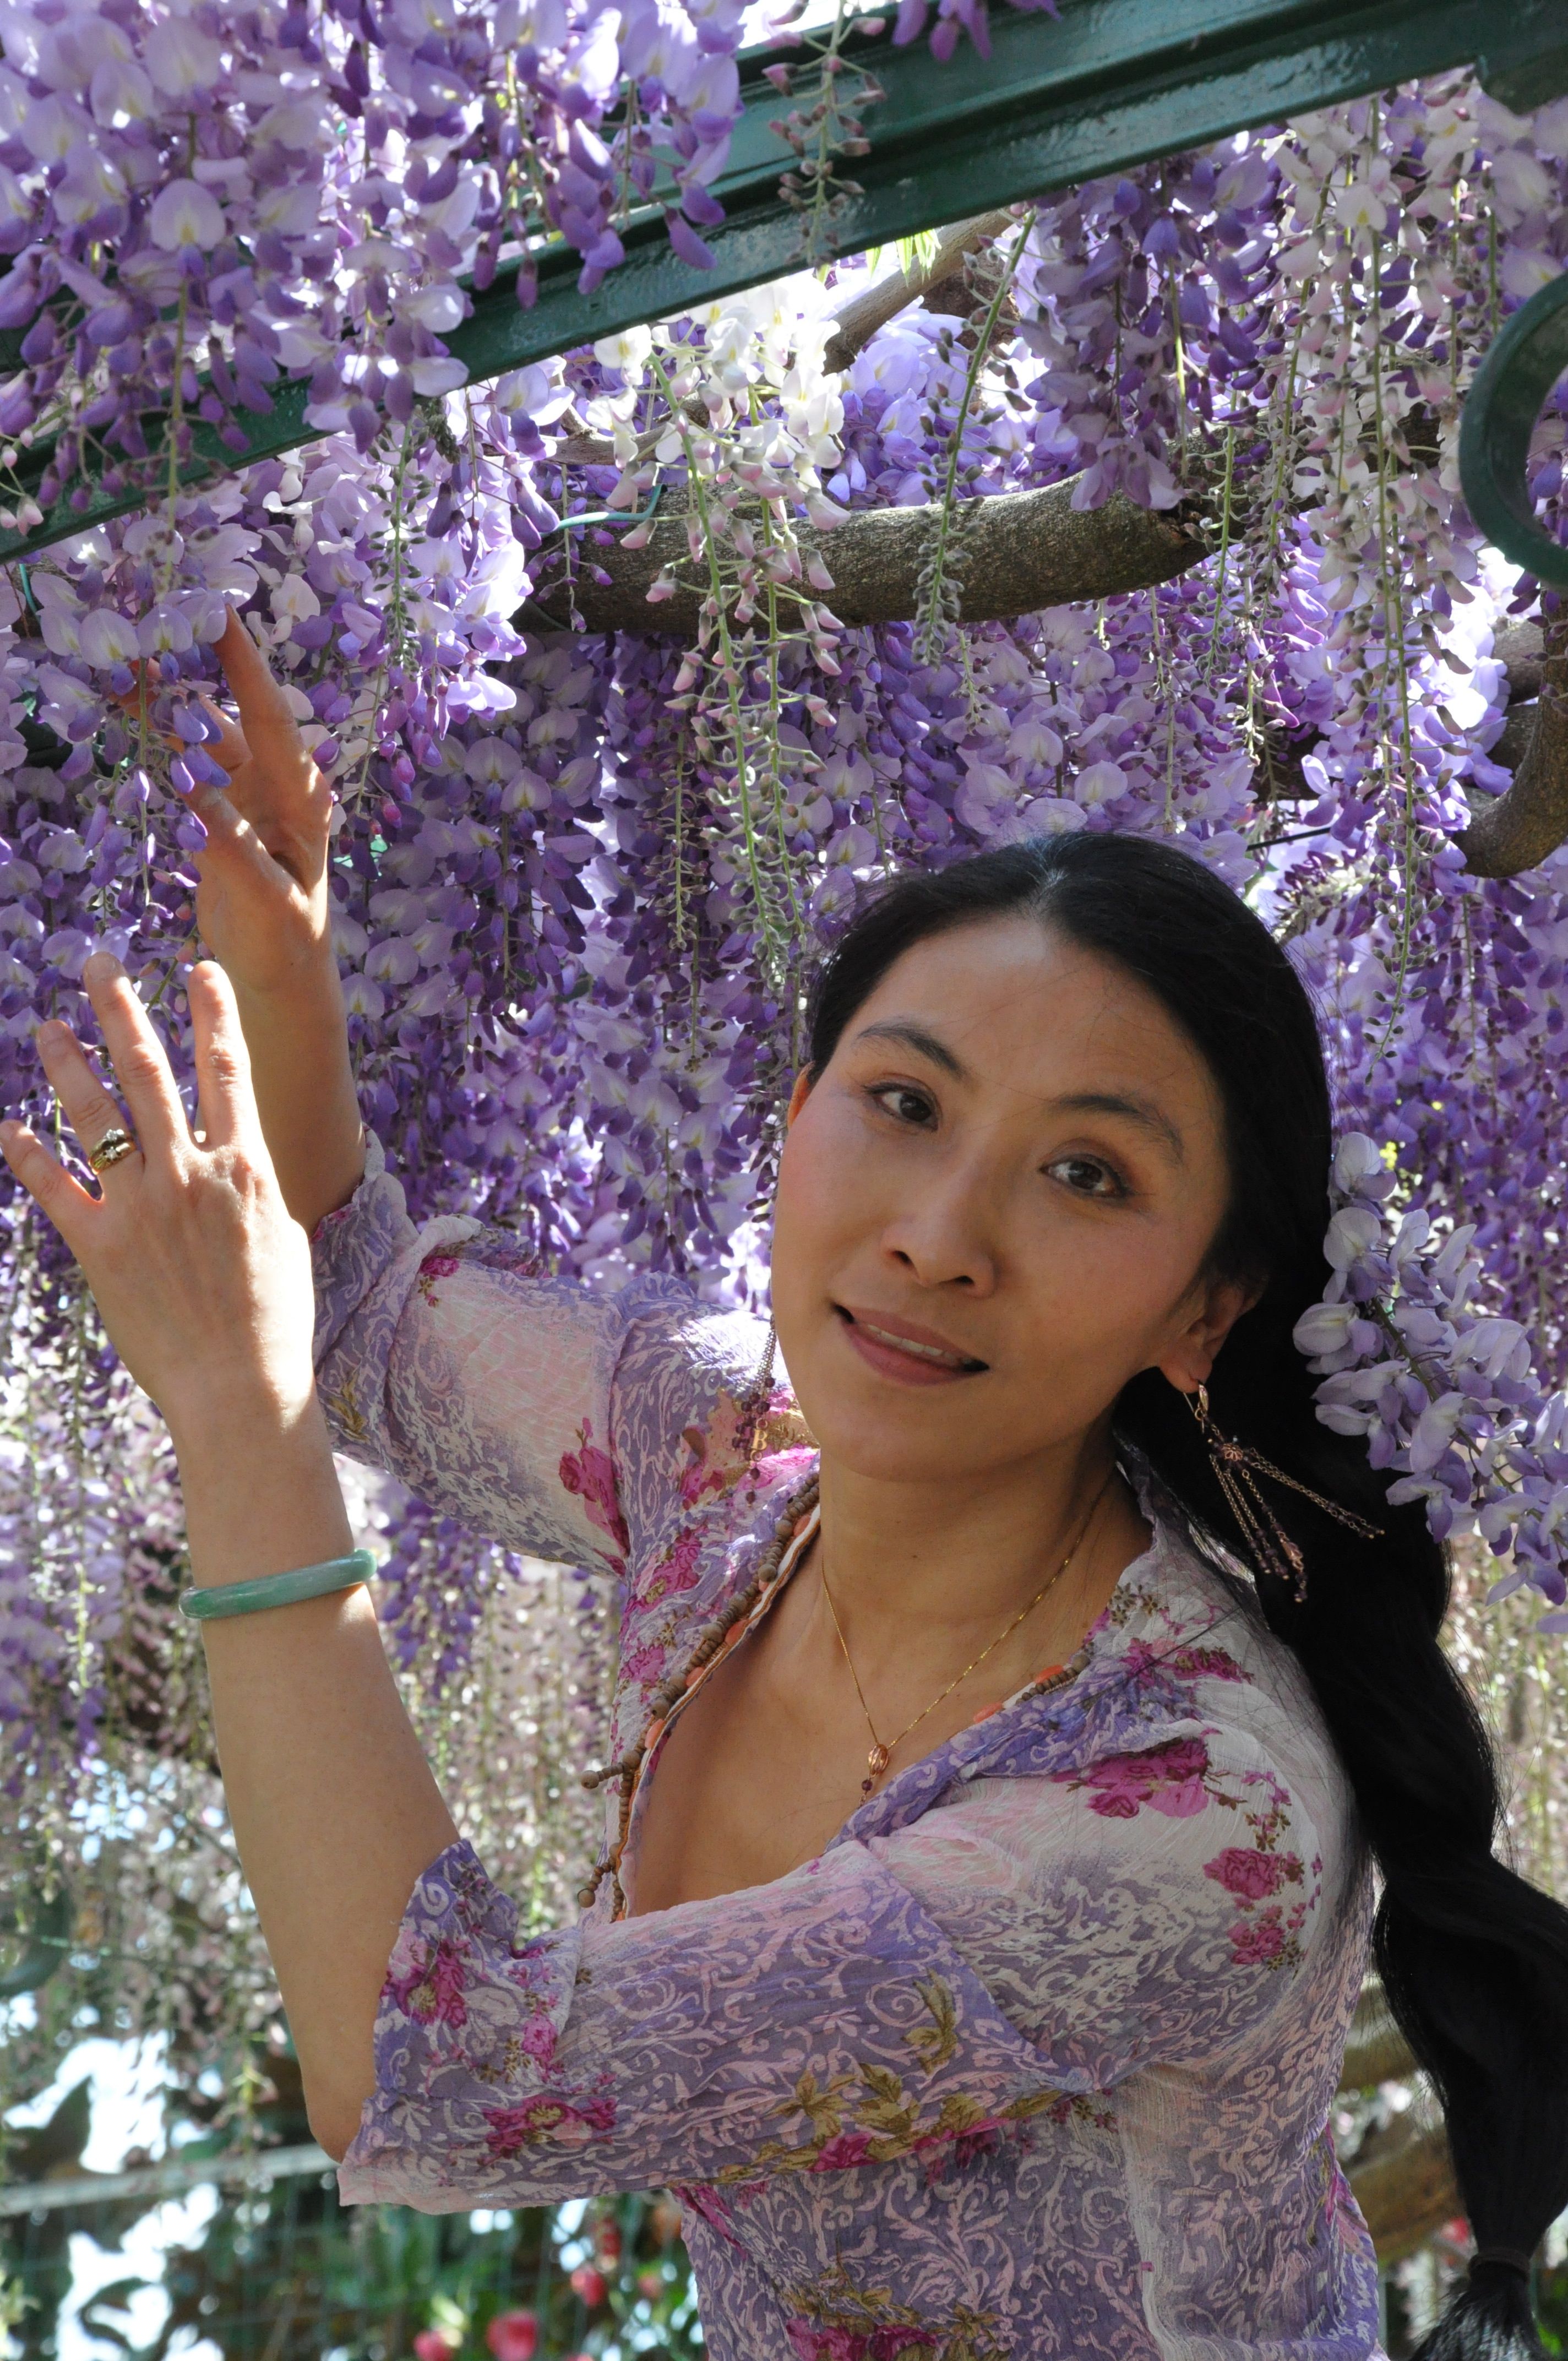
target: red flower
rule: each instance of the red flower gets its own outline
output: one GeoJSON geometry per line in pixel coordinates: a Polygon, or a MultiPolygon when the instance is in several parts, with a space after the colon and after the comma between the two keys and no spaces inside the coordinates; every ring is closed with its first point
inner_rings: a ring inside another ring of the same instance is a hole
{"type": "Polygon", "coordinates": [[[569,2276],[569,2284],[588,2310],[597,2309],[607,2298],[609,2284],[606,2276],[593,2265],[585,2263],[573,2270],[569,2276]]]}
{"type": "Polygon", "coordinates": [[[532,2361],[538,2344],[539,2328],[536,2315],[532,2311],[515,2310],[495,2315],[486,2330],[486,2343],[496,2361],[532,2361]]]}
{"type": "Polygon", "coordinates": [[[436,2328],[427,2328],[417,2333],[411,2340],[416,2361],[451,2361],[460,2347],[460,2339],[453,2331],[436,2328]]]}

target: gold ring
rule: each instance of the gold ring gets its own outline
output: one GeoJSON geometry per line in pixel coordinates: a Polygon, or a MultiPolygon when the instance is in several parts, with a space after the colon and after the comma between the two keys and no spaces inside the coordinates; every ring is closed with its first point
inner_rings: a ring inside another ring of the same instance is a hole
{"type": "Polygon", "coordinates": [[[136,1149],[137,1142],[124,1128],[116,1126],[110,1129],[93,1150],[88,1151],[86,1160],[93,1170],[100,1173],[136,1149]]]}

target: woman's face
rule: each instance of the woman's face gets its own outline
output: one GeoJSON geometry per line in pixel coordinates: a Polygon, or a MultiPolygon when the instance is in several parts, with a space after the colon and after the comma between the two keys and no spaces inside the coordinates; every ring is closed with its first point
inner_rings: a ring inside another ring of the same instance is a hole
{"type": "Polygon", "coordinates": [[[815,1086],[796,1082],[781,1169],[773,1254],[773,1301],[780,1345],[801,1409],[827,1455],[863,1477],[905,1482],[972,1477],[1053,1455],[1102,1420],[1126,1380],[1153,1365],[1188,1391],[1206,1378],[1219,1343],[1249,1298],[1236,1285],[1200,1276],[1227,1199],[1221,1101],[1206,1066],[1154,998],[1119,968],[1025,916],[968,924],[916,946],[895,963],[853,1019],[815,1086]]]}

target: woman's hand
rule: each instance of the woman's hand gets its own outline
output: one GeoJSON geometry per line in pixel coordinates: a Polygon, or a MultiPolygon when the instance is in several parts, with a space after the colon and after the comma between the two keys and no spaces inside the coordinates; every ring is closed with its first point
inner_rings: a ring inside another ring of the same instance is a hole
{"type": "Polygon", "coordinates": [[[327,884],[332,790],[302,741],[299,721],[244,623],[231,609],[216,651],[238,710],[238,725],[206,706],[222,736],[203,750],[230,774],[227,790],[199,782],[184,797],[207,831],[207,843],[194,857],[199,880],[195,917],[203,938],[244,995],[288,994],[330,960],[330,905],[327,884]]]}
{"type": "Polygon", "coordinates": [[[305,750],[287,697],[242,621],[232,610],[216,649],[239,712],[238,727],[207,708],[222,734],[207,750],[231,775],[227,790],[199,783],[185,798],[208,832],[205,847],[194,856],[199,881],[195,913],[202,936],[229,976],[250,1060],[257,1111],[287,1207],[307,1232],[351,1194],[364,1169],[363,1136],[336,962],[331,947],[330,847],[332,789],[305,750]]]}
{"type": "MultiPolygon", "coordinates": [[[[117,1126],[132,1130],[139,1145],[102,1171],[98,1197],[82,1188],[24,1125],[0,1125],[5,1159],[76,1255],[120,1356],[168,1418],[179,1457],[192,1575],[198,1586],[245,1580],[344,1555],[353,1542],[311,1372],[312,1292],[306,1237],[286,1211],[259,1125],[234,995],[221,969],[203,962],[191,975],[202,1136],[192,1137],[162,1046],[117,961],[97,953],[83,972],[126,1105],[124,1115],[62,1023],[38,1028],[43,1063],[84,1153],[117,1126]]],[[[398,1697],[367,1591],[358,1587],[204,1626],[216,1736],[232,1823],[283,1993],[316,2134],[341,2154],[375,2081],[370,2036],[387,1959],[413,1881],[455,1834],[398,1697]]]]}
{"type": "Polygon", "coordinates": [[[202,1137],[192,1137],[163,1047],[119,962],[101,952],[88,961],[83,976],[126,1107],[124,1115],[64,1023],[45,1023],[36,1036],[44,1068],[85,1157],[116,1126],[128,1130],[138,1144],[99,1174],[100,1194],[93,1197],[23,1124],[0,1126],[0,1145],[13,1171],[60,1231],[83,1271],[119,1356],[163,1412],[178,1444],[207,1435],[216,1422],[259,1417],[296,1422],[312,1399],[313,1295],[307,1239],[286,1208],[261,1132],[233,994],[220,968],[199,963],[190,976],[202,1137]]]}

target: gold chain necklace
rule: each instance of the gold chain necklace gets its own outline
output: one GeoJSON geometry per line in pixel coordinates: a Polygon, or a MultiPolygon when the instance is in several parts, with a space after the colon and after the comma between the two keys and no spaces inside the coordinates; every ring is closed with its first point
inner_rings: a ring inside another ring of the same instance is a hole
{"type": "Polygon", "coordinates": [[[884,1743],[879,1737],[839,1620],[828,1579],[824,1554],[820,1567],[820,1580],[839,1642],[850,1675],[873,1743],[867,1755],[869,1775],[860,1785],[862,1797],[868,1797],[889,1765],[894,1752],[913,1730],[1002,1644],[1023,1622],[1067,1571],[1077,1554],[1116,1471],[1113,1466],[1098,1490],[1066,1554],[1035,1595],[994,1639],[893,1739],[884,1743]]]}

